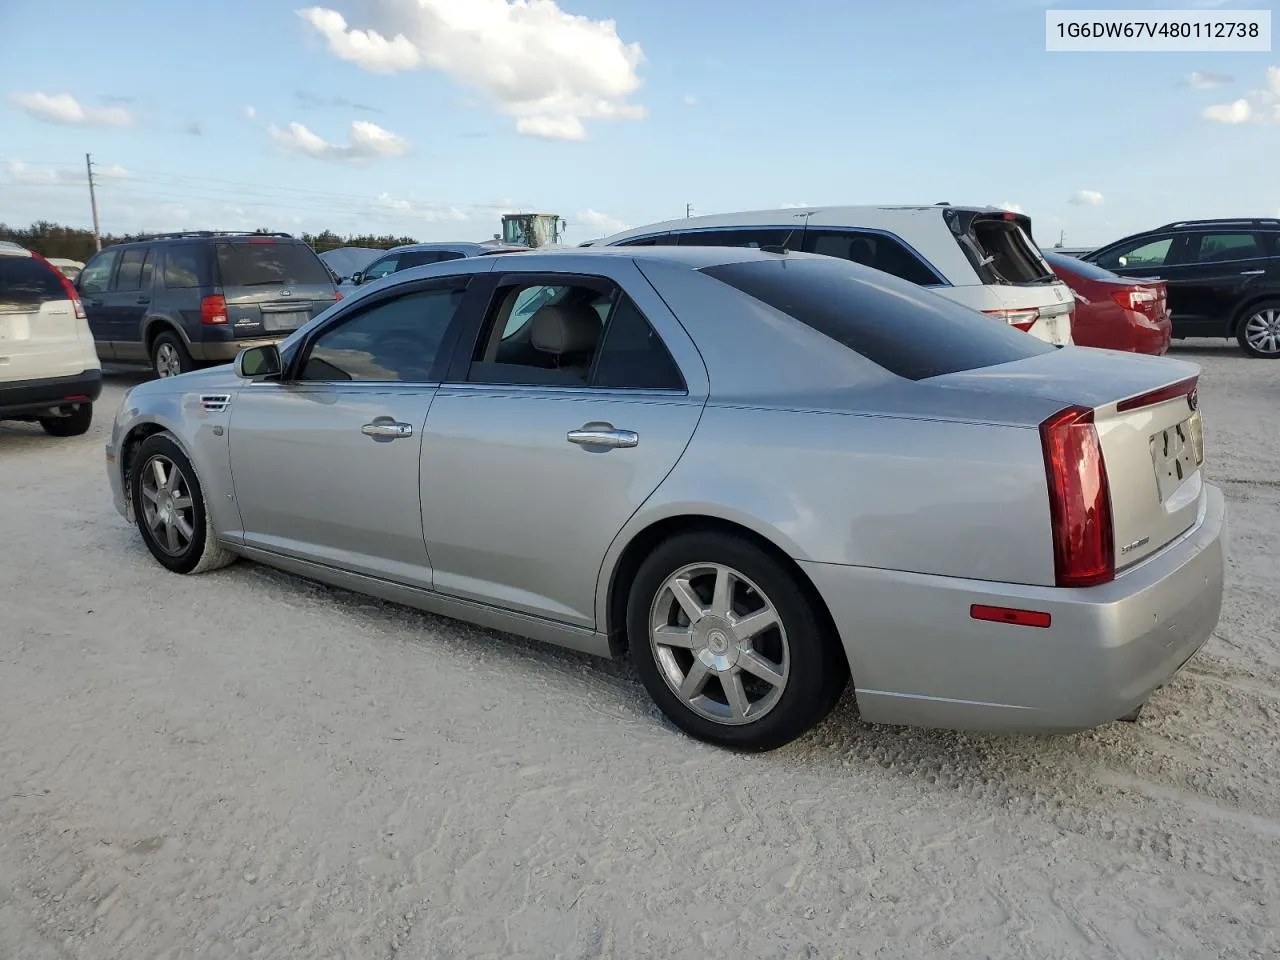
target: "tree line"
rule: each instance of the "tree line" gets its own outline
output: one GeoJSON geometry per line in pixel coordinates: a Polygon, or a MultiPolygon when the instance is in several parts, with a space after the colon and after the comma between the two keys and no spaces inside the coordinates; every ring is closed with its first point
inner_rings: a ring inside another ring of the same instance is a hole
{"type": "MultiPolygon", "coordinates": [[[[0,239],[15,242],[43,256],[87,261],[96,251],[92,230],[71,227],[47,221],[39,221],[25,228],[0,223],[0,239]]],[[[417,242],[414,238],[406,236],[380,235],[354,235],[342,236],[329,229],[316,234],[303,233],[298,236],[318,253],[342,247],[352,246],[382,249],[417,242]]],[[[150,234],[107,234],[102,237],[103,246],[141,239],[150,234]]],[[[269,232],[265,227],[255,232],[269,232]]]]}

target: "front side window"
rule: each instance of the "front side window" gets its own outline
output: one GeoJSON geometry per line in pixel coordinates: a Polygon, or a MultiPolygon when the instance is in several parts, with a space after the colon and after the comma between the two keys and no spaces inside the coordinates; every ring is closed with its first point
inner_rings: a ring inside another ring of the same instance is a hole
{"type": "Polygon", "coordinates": [[[517,283],[498,287],[484,329],[476,349],[468,378],[469,382],[625,389],[684,390],[684,381],[670,353],[634,302],[616,285],[603,279],[589,283],[517,283]]]}
{"type": "Polygon", "coordinates": [[[1199,239],[1198,249],[1192,259],[1196,263],[1214,263],[1261,258],[1266,256],[1259,237],[1250,233],[1203,234],[1199,239]]]}
{"type": "Polygon", "coordinates": [[[119,251],[109,249],[103,251],[88,262],[78,278],[78,289],[81,294],[89,295],[105,293],[108,288],[113,268],[119,256],[119,251]]]}
{"type": "Polygon", "coordinates": [[[321,333],[314,342],[303,362],[300,379],[311,381],[364,381],[433,382],[433,373],[444,336],[465,294],[466,283],[452,283],[440,287],[408,293],[374,304],[342,323],[321,333]]]}
{"type": "Polygon", "coordinates": [[[1145,239],[1118,247],[1095,258],[1094,262],[1107,269],[1141,269],[1164,266],[1169,257],[1173,242],[1172,236],[1153,239],[1145,239]]]}
{"type": "Polygon", "coordinates": [[[364,271],[362,282],[371,282],[382,278],[397,271],[399,259],[399,255],[394,255],[377,260],[364,271]]]}
{"type": "Polygon", "coordinates": [[[122,254],[119,268],[114,289],[121,292],[136,291],[150,286],[150,270],[146,271],[146,284],[143,283],[144,270],[150,259],[150,248],[143,247],[126,249],[122,254]]]}
{"type": "Polygon", "coordinates": [[[848,260],[895,275],[918,285],[937,285],[940,278],[897,239],[880,234],[849,230],[810,229],[804,236],[803,251],[848,260]]]}

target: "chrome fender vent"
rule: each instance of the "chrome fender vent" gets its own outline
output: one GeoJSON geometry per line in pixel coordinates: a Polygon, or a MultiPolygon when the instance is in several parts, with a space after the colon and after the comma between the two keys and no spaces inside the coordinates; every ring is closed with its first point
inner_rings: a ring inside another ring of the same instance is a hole
{"type": "Polygon", "coordinates": [[[208,395],[201,395],[199,400],[201,408],[208,413],[220,413],[225,411],[230,404],[232,399],[231,395],[227,394],[210,394],[208,395]]]}

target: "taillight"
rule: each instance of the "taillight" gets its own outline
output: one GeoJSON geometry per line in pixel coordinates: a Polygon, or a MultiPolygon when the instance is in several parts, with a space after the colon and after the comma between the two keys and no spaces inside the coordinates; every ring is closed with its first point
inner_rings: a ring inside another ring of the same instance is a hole
{"type": "Polygon", "coordinates": [[[211,295],[203,298],[201,302],[201,323],[208,325],[226,324],[228,321],[225,297],[221,295],[211,295]]]}
{"type": "Polygon", "coordinates": [[[74,284],[55,266],[40,254],[32,252],[32,258],[42,263],[58,277],[67,297],[72,302],[75,318],[80,319],[86,319],[86,314],[84,308],[74,284]]]}
{"type": "Polygon", "coordinates": [[[1155,290],[1148,288],[1134,288],[1124,290],[1112,291],[1112,298],[1118,305],[1127,310],[1140,313],[1154,319],[1158,314],[1158,304],[1161,298],[1155,290]]]}
{"type": "Polygon", "coordinates": [[[1040,318],[1039,308],[1029,308],[1027,309],[996,309],[983,311],[983,313],[996,319],[1003,320],[1012,326],[1024,332],[1029,331],[1040,318]]]}
{"type": "Polygon", "coordinates": [[[1107,474],[1092,409],[1073,406],[1052,416],[1039,426],[1047,479],[1054,551],[1056,585],[1060,587],[1085,587],[1110,582],[1115,576],[1114,534],[1107,474]]]}

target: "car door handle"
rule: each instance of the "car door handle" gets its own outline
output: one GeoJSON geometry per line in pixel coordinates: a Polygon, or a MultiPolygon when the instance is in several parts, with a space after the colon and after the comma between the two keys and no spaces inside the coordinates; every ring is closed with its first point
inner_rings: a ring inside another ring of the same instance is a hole
{"type": "Polygon", "coordinates": [[[104,302],[100,299],[94,299],[89,301],[88,300],[88,304],[92,306],[102,306],[104,302]]]}
{"type": "Polygon", "coordinates": [[[373,422],[364,424],[361,428],[361,432],[377,441],[385,441],[412,436],[414,430],[410,424],[396,421],[386,418],[378,418],[373,422]]]}
{"type": "Polygon", "coordinates": [[[1240,273],[1241,276],[1249,276],[1262,275],[1266,273],[1266,269],[1260,269],[1256,270],[1242,271],[1240,273]]]}
{"type": "Polygon", "coordinates": [[[135,303],[142,304],[147,304],[151,302],[151,297],[138,297],[135,303]]]}
{"type": "Polygon", "coordinates": [[[567,441],[582,446],[594,446],[612,448],[631,448],[638,445],[639,435],[634,431],[614,428],[610,423],[589,423],[578,429],[569,431],[566,437],[567,441]]]}

